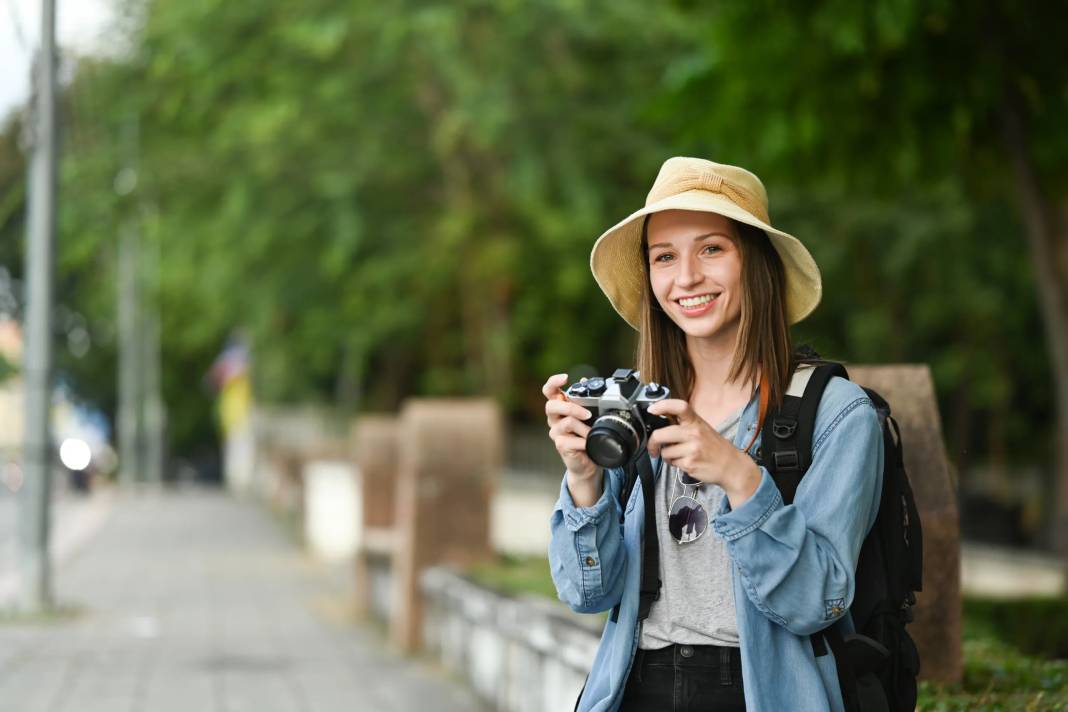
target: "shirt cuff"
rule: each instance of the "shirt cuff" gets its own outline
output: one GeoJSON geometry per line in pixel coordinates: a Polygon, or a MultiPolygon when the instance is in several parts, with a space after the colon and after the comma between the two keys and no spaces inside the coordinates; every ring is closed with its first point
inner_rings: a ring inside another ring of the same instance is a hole
{"type": "Polygon", "coordinates": [[[602,477],[603,489],[601,496],[594,505],[587,507],[577,507],[575,504],[567,484],[567,472],[565,471],[561,487],[561,492],[555,508],[562,512],[565,525],[572,532],[576,531],[587,524],[597,524],[601,519],[612,507],[611,487],[608,482],[609,472],[604,470],[602,477]]]}
{"type": "Polygon", "coordinates": [[[731,509],[728,498],[724,497],[720,510],[713,523],[713,530],[726,541],[732,541],[758,528],[777,510],[783,506],[781,494],[773,478],[764,466],[760,466],[761,480],[755,492],[736,509],[731,509]]]}

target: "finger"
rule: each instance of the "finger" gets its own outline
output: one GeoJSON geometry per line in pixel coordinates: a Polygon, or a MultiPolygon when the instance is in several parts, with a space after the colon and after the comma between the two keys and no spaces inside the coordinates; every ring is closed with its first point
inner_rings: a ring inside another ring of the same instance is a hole
{"type": "Polygon", "coordinates": [[[651,414],[661,416],[673,416],[677,418],[679,423],[694,422],[698,417],[686,400],[676,399],[666,399],[661,401],[658,401],[649,406],[648,411],[651,414]]]}
{"type": "Polygon", "coordinates": [[[585,453],[586,449],[586,439],[581,437],[564,435],[557,438],[554,442],[558,452],[562,455],[571,455],[579,453],[585,453]]]}
{"type": "Polygon", "coordinates": [[[547,400],[545,408],[547,416],[571,416],[581,420],[586,420],[592,417],[592,413],[584,407],[569,401],[547,400]]]}
{"type": "Polygon", "coordinates": [[[660,455],[664,460],[676,466],[686,469],[685,465],[689,465],[693,450],[689,443],[675,443],[677,444],[666,445],[661,448],[660,455]]]}
{"type": "Polygon", "coordinates": [[[564,373],[562,374],[556,374],[550,377],[543,386],[542,391],[543,395],[548,399],[554,398],[563,395],[561,387],[567,383],[568,378],[568,374],[564,373]]]}
{"type": "Polygon", "coordinates": [[[683,426],[673,425],[655,430],[649,437],[648,446],[650,454],[654,454],[652,448],[655,447],[658,451],[665,446],[685,441],[687,438],[687,432],[683,426]]]}
{"type": "Polygon", "coordinates": [[[590,427],[575,418],[568,416],[557,422],[550,430],[550,436],[557,436],[569,434],[574,434],[585,438],[591,429],[590,427]]]}

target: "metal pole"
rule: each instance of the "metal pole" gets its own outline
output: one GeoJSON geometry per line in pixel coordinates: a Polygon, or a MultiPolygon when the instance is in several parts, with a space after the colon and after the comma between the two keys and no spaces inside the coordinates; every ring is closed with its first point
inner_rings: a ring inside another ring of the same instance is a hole
{"type": "Polygon", "coordinates": [[[118,427],[119,443],[119,478],[121,483],[128,487],[139,480],[142,472],[141,453],[141,359],[138,270],[139,256],[139,233],[134,220],[128,219],[120,226],[119,247],[118,304],[119,347],[119,379],[118,427]]]}
{"type": "Polygon", "coordinates": [[[164,459],[164,433],[166,413],[161,391],[161,371],[159,285],[160,248],[156,233],[148,228],[155,225],[154,217],[146,221],[143,260],[144,278],[143,282],[144,370],[145,478],[150,484],[158,486],[163,483],[164,459]]]}
{"type": "Polygon", "coordinates": [[[42,0],[41,48],[35,66],[34,88],[35,92],[33,147],[29,178],[29,187],[26,271],[24,376],[26,393],[25,410],[25,434],[23,458],[24,483],[19,493],[19,552],[20,592],[18,604],[23,610],[34,611],[51,607],[53,602],[50,564],[48,554],[53,453],[50,419],[52,388],[52,324],[56,189],[56,102],[55,98],[56,54],[54,31],[55,0],[42,0]]]}
{"type": "Polygon", "coordinates": [[[115,191],[125,204],[126,216],[120,224],[117,307],[119,332],[118,393],[119,477],[121,483],[128,487],[144,480],[147,455],[145,444],[144,378],[143,313],[143,285],[140,218],[133,195],[138,185],[139,120],[135,114],[127,120],[123,133],[125,163],[115,179],[115,191]]]}

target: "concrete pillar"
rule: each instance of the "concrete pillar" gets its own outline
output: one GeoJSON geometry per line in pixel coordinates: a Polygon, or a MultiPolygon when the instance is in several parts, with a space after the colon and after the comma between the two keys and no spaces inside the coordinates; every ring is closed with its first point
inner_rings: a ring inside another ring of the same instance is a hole
{"type": "Polygon", "coordinates": [[[347,459],[311,460],[304,464],[302,473],[304,497],[304,543],[312,554],[321,560],[349,564],[358,551],[362,520],[361,490],[357,471],[351,460],[347,459]]]}
{"type": "Polygon", "coordinates": [[[436,564],[465,565],[491,557],[490,528],[490,503],[502,463],[504,433],[501,415],[496,403],[486,399],[442,400],[416,399],[408,402],[402,410],[398,439],[399,463],[396,496],[396,545],[394,553],[394,605],[389,636],[402,651],[413,652],[421,646],[422,607],[419,578],[424,568],[436,564]]]}
{"type": "Polygon", "coordinates": [[[921,661],[920,678],[943,683],[958,683],[962,678],[960,563],[960,534],[956,479],[945,452],[940,418],[930,369],[925,365],[854,366],[846,364],[851,378],[860,385],[871,388],[883,396],[890,405],[893,416],[900,426],[905,463],[922,523],[924,551],[924,590],[918,594],[914,622],[907,628],[917,644],[921,661]]]}
{"type": "Polygon", "coordinates": [[[392,565],[396,500],[395,496],[399,467],[397,441],[399,418],[389,415],[369,415],[360,417],[353,425],[351,439],[354,459],[359,473],[362,529],[359,536],[360,544],[355,557],[355,609],[358,615],[365,616],[378,612],[373,604],[376,577],[392,565]]]}

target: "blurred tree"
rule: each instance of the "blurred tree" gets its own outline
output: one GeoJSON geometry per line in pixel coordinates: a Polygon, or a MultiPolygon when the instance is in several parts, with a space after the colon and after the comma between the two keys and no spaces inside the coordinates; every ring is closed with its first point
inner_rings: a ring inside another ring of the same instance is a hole
{"type": "Polygon", "coordinates": [[[18,114],[9,117],[0,134],[0,238],[0,265],[6,270],[9,279],[21,277],[23,269],[23,234],[25,230],[25,199],[27,179],[27,166],[24,153],[19,145],[24,124],[18,114]]]}
{"type": "MultiPolygon", "coordinates": [[[[963,338],[995,353],[998,370],[976,381],[975,362],[989,362],[989,354],[958,352],[956,371],[973,398],[993,395],[999,411],[1010,407],[1019,369],[1003,338],[1012,303],[1003,298],[1022,280],[1015,266],[972,262],[973,256],[1011,244],[1013,251],[1029,255],[1054,383],[1056,482],[1054,541],[1068,555],[1068,220],[1062,208],[1068,186],[1068,140],[1062,128],[1068,100],[1064,44],[1046,40],[1048,28],[1062,26],[1068,17],[1064,4],[895,0],[858,4],[824,1],[785,3],[766,1],[721,4],[695,11],[695,31],[707,41],[676,64],[674,86],[660,108],[660,117],[696,144],[709,137],[797,188],[836,197],[835,211],[849,213],[857,196],[893,195],[899,202],[897,225],[870,243],[892,241],[882,249],[882,287],[896,274],[901,290],[916,290],[913,270],[928,258],[945,282],[949,317],[962,318],[963,338]],[[995,207],[955,218],[945,208],[961,202],[995,207]],[[957,228],[928,230],[921,223],[940,212],[957,228]],[[951,202],[932,206],[946,188],[956,194],[951,202]],[[1003,204],[1015,197],[1016,216],[1007,215],[1003,204]]],[[[884,313],[890,321],[865,320],[865,339],[874,349],[891,334],[896,341],[924,328],[915,322],[947,310],[919,294],[908,301],[922,310],[911,315],[896,307],[884,313]]],[[[1018,343],[1038,344],[1036,332],[1021,331],[1018,343]]]]}
{"type": "MultiPolygon", "coordinates": [[[[1056,83],[1053,43],[1023,47],[1056,17],[953,3],[681,3],[468,0],[436,2],[145,0],[123,55],[111,60],[80,60],[67,94],[60,237],[60,302],[87,319],[93,348],[79,357],[64,347],[60,368],[86,398],[114,410],[116,233],[122,221],[134,219],[161,254],[158,293],[147,295],[161,304],[165,391],[175,452],[188,453],[211,442],[212,416],[202,379],[231,331],[242,328],[252,342],[256,395],[270,402],[316,400],[350,409],[393,409],[407,395],[492,393],[513,412],[540,423],[540,385],[548,374],[585,363],[604,371],[630,361],[633,335],[613,312],[588,273],[589,247],[600,232],[639,206],[663,158],[686,153],[751,167],[769,184],[774,220],[809,243],[825,274],[825,302],[794,333],[829,355],[857,361],[922,360],[933,364],[954,459],[1046,460],[1051,407],[1048,352],[1031,346],[1042,323],[1012,190],[998,86],[1016,86],[1043,190],[1057,196],[1064,147],[1053,118],[1065,100],[1056,83]],[[997,43],[976,43],[988,12],[1006,13],[997,43]],[[137,183],[120,197],[134,163],[137,183]]],[[[12,122],[0,138],[0,262],[21,273],[24,168],[12,122]]]]}
{"type": "MultiPolygon", "coordinates": [[[[163,311],[164,384],[177,449],[203,438],[209,421],[203,395],[191,388],[233,327],[244,327],[254,343],[256,390],[268,400],[323,399],[350,408],[393,408],[409,393],[494,393],[518,408],[540,397],[534,384],[568,364],[626,360],[631,342],[587,275],[588,244],[608,215],[630,208],[628,195],[644,189],[645,167],[658,161],[667,146],[635,124],[644,92],[656,83],[682,31],[681,19],[629,2],[607,12],[562,1],[523,9],[511,2],[413,3],[387,6],[319,0],[301,3],[153,0],[130,44],[133,53],[116,61],[81,61],[69,90],[60,251],[61,296],[92,316],[93,348],[87,358],[67,358],[65,372],[80,383],[82,394],[114,410],[116,233],[122,220],[137,219],[161,253],[158,299],[163,311]],[[622,44],[617,40],[637,25],[648,28],[641,39],[622,44]],[[137,154],[133,190],[115,190],[130,179],[131,151],[137,154]],[[135,147],[128,137],[131,120],[140,125],[135,147]]],[[[21,162],[5,185],[5,233],[21,244],[21,162]]]]}
{"type": "Polygon", "coordinates": [[[605,11],[564,2],[520,7],[511,2],[415,3],[359,6],[320,1],[300,5],[157,0],[151,4],[143,40],[142,159],[160,206],[159,229],[176,304],[184,303],[190,273],[205,295],[227,295],[207,309],[205,330],[242,322],[254,337],[258,391],[275,400],[327,393],[342,402],[389,408],[410,392],[516,394],[511,386],[577,361],[594,361],[616,337],[617,327],[587,274],[587,241],[601,229],[605,213],[624,209],[618,197],[641,187],[643,167],[663,154],[663,146],[634,124],[640,97],[656,83],[681,29],[677,19],[632,2],[605,11]],[[635,25],[648,28],[639,39],[617,42],[635,25]]]}

